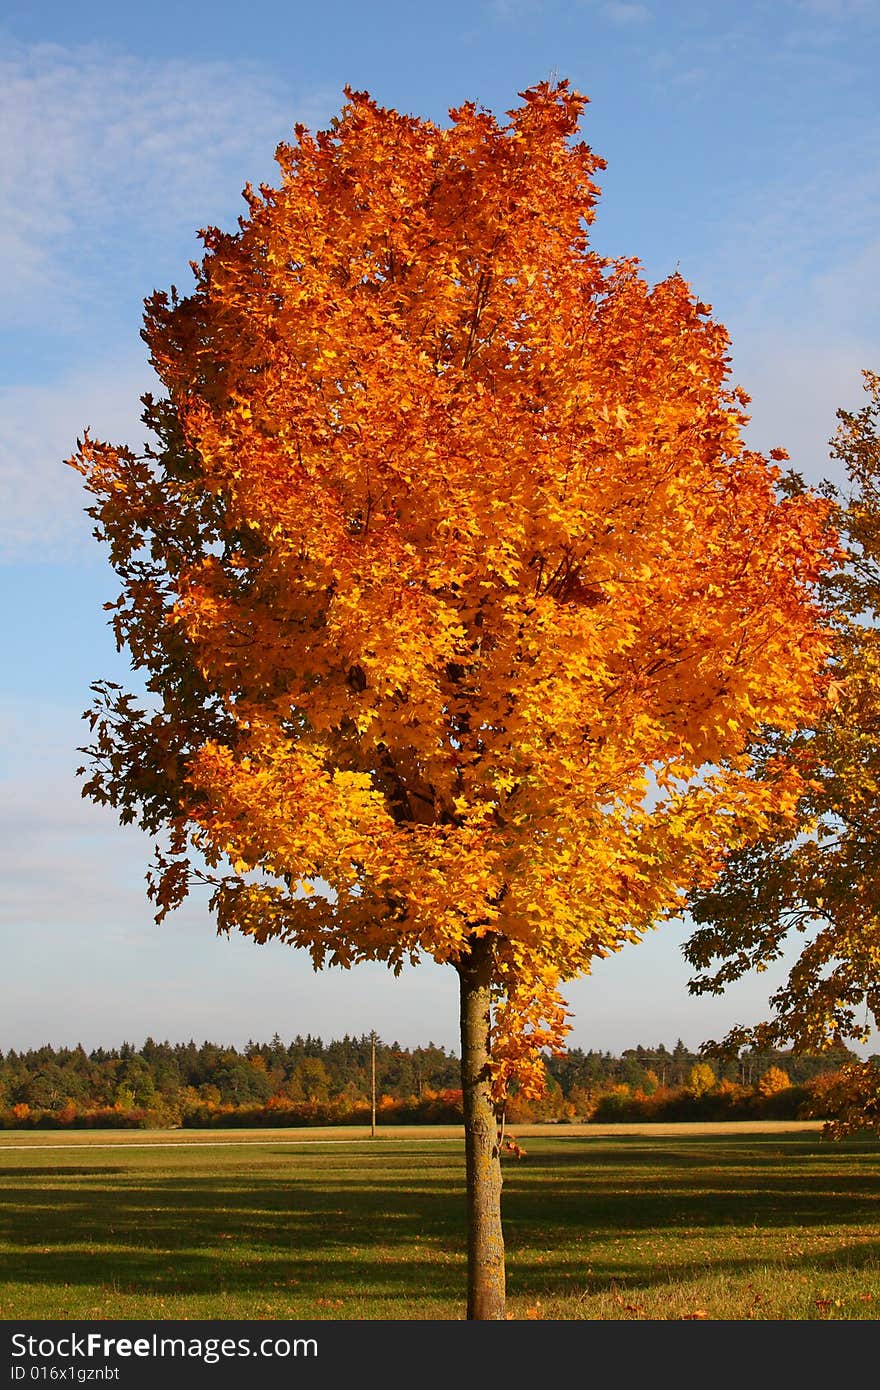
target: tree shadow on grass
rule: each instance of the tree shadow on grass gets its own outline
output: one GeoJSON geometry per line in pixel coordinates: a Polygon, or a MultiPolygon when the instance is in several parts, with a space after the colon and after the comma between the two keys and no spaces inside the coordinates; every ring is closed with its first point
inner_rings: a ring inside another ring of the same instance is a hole
{"type": "MultiPolygon", "coordinates": [[[[465,1243],[463,1173],[460,1156],[363,1152],[332,1158],[275,1153],[255,1164],[188,1156],[185,1171],[170,1171],[178,1156],[153,1173],[138,1165],[0,1168],[0,1238],[4,1278],[31,1284],[101,1286],[132,1293],[265,1295],[282,1290],[314,1290],[331,1299],[384,1295],[413,1301],[461,1298],[465,1243]]],[[[594,1145],[538,1147],[521,1162],[505,1164],[504,1206],[511,1293],[561,1293],[665,1284],[678,1267],[688,1271],[725,1228],[737,1227],[755,1233],[814,1226],[849,1232],[880,1224],[879,1148],[845,1151],[803,1142],[796,1153],[778,1140],[720,1145],[703,1136],[597,1149],[594,1145]],[[625,1247],[608,1254],[608,1241],[634,1240],[650,1231],[657,1242],[686,1235],[676,1255],[655,1266],[629,1258],[625,1247]]],[[[756,1265],[753,1239],[745,1254],[721,1248],[710,1266],[715,1274],[742,1274],[756,1265]]],[[[859,1267],[880,1259],[880,1240],[872,1237],[845,1251],[848,1260],[859,1267]]],[[[827,1249],[807,1262],[836,1262],[827,1249]]]]}
{"type": "Polygon", "coordinates": [[[5,1179],[11,1177],[31,1178],[36,1177],[49,1177],[57,1181],[62,1172],[64,1177],[73,1176],[87,1177],[93,1179],[99,1179],[108,1174],[124,1174],[127,1170],[123,1167],[103,1167],[97,1170],[94,1166],[66,1167],[61,1171],[57,1165],[40,1167],[31,1165],[27,1166],[13,1167],[3,1165],[0,1169],[0,1184],[5,1179]]]}

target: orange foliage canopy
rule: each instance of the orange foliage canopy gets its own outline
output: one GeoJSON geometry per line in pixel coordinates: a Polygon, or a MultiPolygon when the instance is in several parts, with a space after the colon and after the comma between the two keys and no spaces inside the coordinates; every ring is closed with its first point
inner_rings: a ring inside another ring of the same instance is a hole
{"type": "Polygon", "coordinates": [[[573,138],[586,100],[563,83],[528,90],[505,125],[471,104],[452,111],[448,128],[382,108],[355,91],[329,130],[279,147],[280,187],[245,190],[249,213],[232,236],[210,228],[191,296],[156,294],[147,303],[145,336],[168,400],[144,402],[158,444],[141,456],[85,437],[75,460],[96,500],[90,510],[124,585],[112,621],[154,696],[143,709],[117,687],[98,683],[88,794],[172,838],[151,881],[160,916],[183,899],[193,876],[210,879],[218,926],[310,949],[316,965],[382,958],[396,968],[422,953],[455,965],[476,937],[493,937],[496,1005],[492,1048],[499,1092],[513,1070],[528,1084],[538,1048],[561,1039],[565,1015],[556,987],[681,907],[683,891],[712,874],[722,851],[795,803],[794,774],[750,778],[743,748],[758,724],[790,728],[814,710],[827,641],[810,593],[832,549],[824,503],[810,495],[780,500],[777,469],[741,443],[746,395],[727,387],[729,338],[677,274],[651,288],[633,260],[604,261],[587,246],[601,161],[573,138]]]}

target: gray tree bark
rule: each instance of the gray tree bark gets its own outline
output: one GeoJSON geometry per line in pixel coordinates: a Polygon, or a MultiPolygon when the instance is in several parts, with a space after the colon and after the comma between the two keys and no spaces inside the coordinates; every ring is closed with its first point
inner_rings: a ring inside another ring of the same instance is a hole
{"type": "Polygon", "coordinates": [[[475,938],[468,956],[459,963],[461,1014],[461,1066],[465,1137],[468,1241],[468,1320],[504,1320],[506,1316],[506,1290],[504,1244],[501,1217],[501,1192],[502,1184],[498,1122],[489,1075],[491,1024],[490,986],[493,966],[491,937],[475,938]]]}

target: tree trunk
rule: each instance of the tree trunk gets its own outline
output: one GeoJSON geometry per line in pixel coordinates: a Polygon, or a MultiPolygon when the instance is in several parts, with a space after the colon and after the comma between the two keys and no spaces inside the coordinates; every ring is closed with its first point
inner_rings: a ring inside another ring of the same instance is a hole
{"type": "Polygon", "coordinates": [[[491,1014],[490,1005],[490,985],[492,973],[492,940],[484,937],[475,940],[469,955],[459,963],[461,1011],[461,1064],[465,1137],[468,1240],[468,1320],[504,1320],[506,1316],[504,1246],[501,1219],[501,1185],[500,1145],[496,1112],[491,1093],[489,1071],[491,1014]]]}

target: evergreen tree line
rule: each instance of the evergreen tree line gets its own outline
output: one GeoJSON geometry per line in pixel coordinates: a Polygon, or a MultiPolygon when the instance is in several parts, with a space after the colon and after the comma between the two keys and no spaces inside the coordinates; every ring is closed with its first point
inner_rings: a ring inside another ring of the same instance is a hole
{"type": "MultiPolygon", "coordinates": [[[[275,1095],[293,1101],[325,1101],[342,1097],[363,1099],[370,1096],[372,1084],[372,1044],[370,1034],[323,1043],[321,1038],[296,1036],[287,1046],[276,1033],[269,1044],[249,1041],[243,1049],[207,1041],[182,1043],[158,1042],[149,1037],[140,1049],[129,1042],[110,1049],[58,1048],[47,1046],[28,1051],[0,1053],[0,1109],[24,1104],[34,1109],[60,1109],[72,1102],[75,1106],[152,1108],[159,1102],[234,1106],[262,1104],[275,1095]]],[[[418,1097],[427,1089],[438,1090],[459,1085],[459,1059],[432,1043],[411,1050],[376,1039],[377,1086],[393,1098],[418,1097]]]]}
{"type": "MultiPolygon", "coordinates": [[[[248,1042],[243,1049],[207,1041],[171,1044],[148,1038],[140,1048],[126,1042],[117,1048],[43,1048],[0,1053],[0,1123],[5,1127],[83,1123],[117,1125],[363,1122],[371,1116],[374,1041],[369,1034],[325,1042],[319,1037],[297,1035],[288,1045],[276,1034],[269,1043],[248,1042]]],[[[523,1102],[513,1095],[509,1107],[510,1119],[666,1117],[710,1106],[709,1093],[723,1097],[731,1113],[749,1113],[750,1098],[763,1098],[789,1091],[788,1110],[801,1106],[810,1084],[856,1059],[844,1046],[821,1055],[744,1051],[737,1056],[709,1058],[678,1041],[671,1049],[663,1045],[625,1049],[621,1054],[573,1048],[555,1056],[546,1053],[547,1093],[544,1102],[523,1102]]],[[[460,1118],[459,1059],[454,1053],[432,1043],[412,1049],[375,1039],[376,1096],[379,1113],[388,1121],[454,1121],[460,1118]]]]}
{"type": "Polygon", "coordinates": [[[577,1048],[569,1049],[558,1056],[545,1058],[548,1072],[568,1098],[576,1087],[591,1090],[622,1085],[645,1092],[658,1088],[678,1089],[687,1086],[693,1067],[709,1065],[717,1079],[749,1088],[757,1086],[771,1068],[783,1070],[793,1085],[801,1085],[859,1059],[847,1047],[839,1046],[821,1054],[796,1054],[790,1051],[743,1049],[736,1055],[706,1055],[702,1050],[692,1051],[679,1039],[671,1050],[662,1043],[650,1049],[641,1045],[625,1050],[617,1057],[610,1052],[584,1051],[577,1048]]]}

